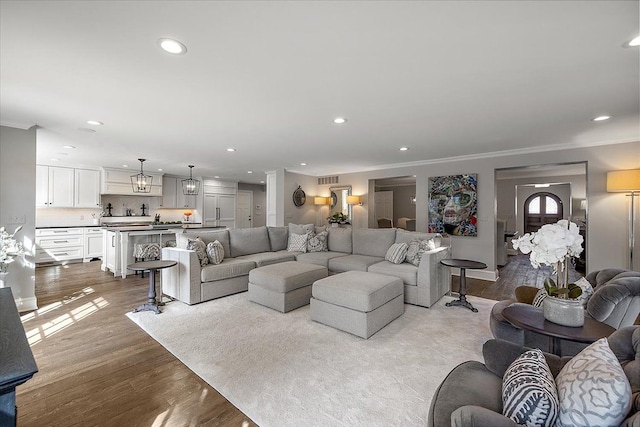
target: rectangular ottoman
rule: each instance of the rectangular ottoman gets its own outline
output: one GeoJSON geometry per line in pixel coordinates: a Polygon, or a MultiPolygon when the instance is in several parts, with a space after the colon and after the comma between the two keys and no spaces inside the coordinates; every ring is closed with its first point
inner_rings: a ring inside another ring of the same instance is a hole
{"type": "Polygon", "coordinates": [[[284,313],[309,304],[311,296],[313,282],[329,275],[327,267],[291,261],[256,268],[250,271],[248,288],[249,300],[284,313]]]}
{"type": "Polygon", "coordinates": [[[404,286],[401,279],[389,276],[373,273],[357,271],[350,271],[318,280],[313,284],[310,311],[311,319],[324,324],[358,336],[367,339],[395,319],[404,313],[404,286]]]}

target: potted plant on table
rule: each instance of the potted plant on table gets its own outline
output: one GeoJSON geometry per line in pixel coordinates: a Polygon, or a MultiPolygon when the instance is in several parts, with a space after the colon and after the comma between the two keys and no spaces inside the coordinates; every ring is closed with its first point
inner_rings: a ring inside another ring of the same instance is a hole
{"type": "Polygon", "coordinates": [[[11,234],[7,233],[4,227],[0,227],[0,288],[4,287],[4,276],[8,274],[8,265],[13,262],[15,257],[24,254],[23,244],[19,242],[13,237],[23,228],[20,226],[11,234]]]}
{"type": "Polygon", "coordinates": [[[335,213],[327,218],[328,222],[333,226],[336,227],[340,224],[349,224],[348,216],[342,212],[340,211],[335,213]]]}
{"type": "Polygon", "coordinates": [[[549,296],[543,301],[543,313],[546,320],[566,326],[578,327],[584,324],[584,307],[582,301],[578,299],[582,293],[582,289],[577,285],[569,282],[568,271],[572,257],[578,257],[582,251],[583,238],[579,233],[579,228],[576,224],[567,220],[561,220],[556,223],[543,225],[537,232],[527,233],[520,237],[512,240],[514,249],[518,249],[524,254],[530,253],[530,262],[534,268],[538,268],[542,265],[547,265],[553,267],[553,272],[557,277],[557,283],[550,277],[545,280],[544,285],[549,296]]]}

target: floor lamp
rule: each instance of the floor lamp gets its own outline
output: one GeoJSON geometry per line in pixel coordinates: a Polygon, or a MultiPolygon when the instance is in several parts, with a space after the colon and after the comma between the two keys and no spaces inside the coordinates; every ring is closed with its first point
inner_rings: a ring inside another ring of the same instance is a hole
{"type": "Polygon", "coordinates": [[[640,169],[631,170],[613,171],[607,173],[607,192],[618,192],[627,193],[630,198],[629,221],[629,269],[633,270],[635,238],[634,233],[634,213],[634,203],[635,197],[639,195],[640,189],[640,169]]]}

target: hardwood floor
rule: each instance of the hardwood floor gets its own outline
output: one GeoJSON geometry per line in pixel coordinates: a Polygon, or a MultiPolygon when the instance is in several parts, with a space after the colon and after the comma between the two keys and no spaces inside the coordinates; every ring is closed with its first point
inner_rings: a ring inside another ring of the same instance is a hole
{"type": "Polygon", "coordinates": [[[147,299],[148,277],[132,276],[122,279],[101,271],[99,261],[62,266],[40,267],[36,269],[36,294],[40,309],[35,312],[23,313],[22,318],[39,370],[32,380],[17,388],[18,423],[20,427],[39,426],[256,426],[253,422],[124,315],[147,299]]]}
{"type": "MultiPolygon", "coordinates": [[[[253,422],[124,315],[147,299],[148,277],[132,276],[122,279],[100,270],[100,261],[62,266],[40,267],[36,269],[36,294],[40,309],[21,316],[40,371],[32,379],[17,389],[18,425],[22,427],[39,426],[253,426],[253,422]]],[[[496,283],[468,279],[468,294],[496,300],[510,298],[516,285],[544,280],[547,273],[531,269],[526,256],[521,260],[517,258],[501,270],[501,278],[496,283]]],[[[458,283],[454,276],[454,289],[458,283]]]]}

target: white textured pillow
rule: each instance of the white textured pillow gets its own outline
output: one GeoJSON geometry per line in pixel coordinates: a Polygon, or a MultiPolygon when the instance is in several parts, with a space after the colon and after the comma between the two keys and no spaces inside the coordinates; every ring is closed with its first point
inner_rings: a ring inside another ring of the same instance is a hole
{"type": "Polygon", "coordinates": [[[406,261],[416,266],[419,266],[422,255],[426,252],[430,250],[436,249],[436,244],[433,239],[425,240],[414,240],[416,239],[410,241],[408,245],[408,249],[406,257],[406,261]]]}
{"type": "Polygon", "coordinates": [[[186,248],[188,250],[194,250],[200,262],[201,267],[208,265],[209,261],[206,252],[206,246],[204,242],[198,237],[195,239],[189,239],[186,248]]]}
{"type": "Polygon", "coordinates": [[[533,301],[532,302],[532,306],[540,308],[543,306],[543,302],[545,298],[549,296],[545,288],[540,288],[534,297],[533,301]]]}
{"type": "Polygon", "coordinates": [[[300,234],[290,233],[289,236],[287,251],[292,252],[307,252],[308,244],[309,234],[300,234]]]}
{"type": "Polygon", "coordinates": [[[573,426],[582,426],[595,427],[620,425],[627,415],[631,406],[631,390],[629,382],[618,360],[610,348],[605,337],[590,345],[575,356],[564,366],[556,378],[560,408],[557,424],[558,427],[573,426]]]}
{"type": "Polygon", "coordinates": [[[209,260],[209,263],[216,265],[220,264],[224,258],[224,249],[222,244],[217,240],[207,243],[206,250],[207,256],[209,260]]]}
{"type": "Polygon", "coordinates": [[[328,251],[327,241],[328,237],[328,231],[322,231],[309,237],[308,244],[308,252],[324,252],[328,251]]]}
{"type": "Polygon", "coordinates": [[[503,414],[520,425],[552,427],[558,415],[559,404],[555,381],[542,352],[538,349],[533,349],[521,354],[507,369],[503,377],[502,393],[503,407],[503,414]]]}
{"type": "Polygon", "coordinates": [[[580,297],[579,298],[582,302],[585,308],[588,302],[588,301],[592,294],[593,294],[594,290],[591,284],[586,278],[583,277],[574,283],[582,289],[582,293],[580,297]]]}
{"type": "Polygon", "coordinates": [[[408,251],[408,245],[405,243],[393,243],[390,247],[386,253],[385,260],[391,262],[395,264],[400,264],[404,262],[408,251]]]}

